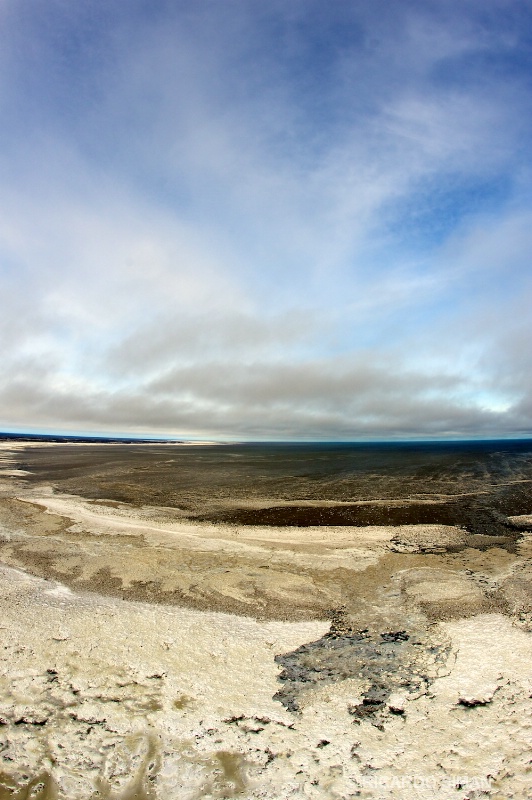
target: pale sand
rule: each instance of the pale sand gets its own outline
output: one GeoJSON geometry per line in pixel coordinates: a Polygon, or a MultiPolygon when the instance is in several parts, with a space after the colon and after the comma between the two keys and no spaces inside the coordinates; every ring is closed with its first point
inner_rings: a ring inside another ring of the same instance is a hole
{"type": "Polygon", "coordinates": [[[203,525],[181,522],[169,509],[132,509],[124,504],[104,505],[40,490],[27,490],[16,474],[3,481],[2,532],[1,612],[3,675],[0,693],[0,800],[190,800],[202,798],[421,798],[530,798],[532,636],[527,630],[528,541],[516,557],[498,549],[444,553],[446,545],[459,546],[464,532],[448,526],[278,529],[203,525]],[[368,673],[310,687],[302,693],[299,712],[289,712],[277,699],[280,668],[273,658],[323,637],[330,623],[315,616],[344,604],[344,622],[379,632],[404,628],[419,635],[418,654],[405,665],[422,683],[395,687],[376,717],[358,720],[353,710],[360,707],[368,688],[368,673]],[[171,605],[172,598],[189,606],[244,608],[248,617],[171,605]],[[155,604],[127,599],[145,592],[156,574],[155,604]],[[428,658],[431,647],[443,654],[441,661],[428,658]],[[485,612],[499,603],[506,614],[485,612]]]}

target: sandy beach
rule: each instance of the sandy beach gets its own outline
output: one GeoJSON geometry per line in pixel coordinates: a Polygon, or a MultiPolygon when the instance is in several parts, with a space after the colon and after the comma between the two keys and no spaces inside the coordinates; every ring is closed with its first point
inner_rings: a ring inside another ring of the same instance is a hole
{"type": "MultiPolygon", "coordinates": [[[[45,481],[30,481],[21,461],[30,446],[3,444],[0,494],[2,671],[0,699],[0,799],[33,800],[192,800],[196,798],[442,798],[529,798],[530,790],[532,660],[531,613],[532,517],[518,513],[509,520],[513,536],[487,546],[484,535],[450,524],[277,526],[200,521],[181,508],[75,495],[45,481]]],[[[251,497],[248,507],[290,506],[292,501],[277,497],[274,503],[251,497]]],[[[329,508],[346,501],[328,500],[329,508]]]]}

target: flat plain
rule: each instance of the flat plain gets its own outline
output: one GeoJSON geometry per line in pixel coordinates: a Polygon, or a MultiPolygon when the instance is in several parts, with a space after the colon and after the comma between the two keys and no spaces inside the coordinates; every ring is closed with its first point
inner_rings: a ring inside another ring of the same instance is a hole
{"type": "Polygon", "coordinates": [[[532,595],[532,446],[527,442],[388,446],[299,445],[35,444],[4,442],[0,502],[0,545],[4,676],[0,694],[0,798],[67,800],[239,797],[285,798],[529,797],[529,785],[532,595]]]}

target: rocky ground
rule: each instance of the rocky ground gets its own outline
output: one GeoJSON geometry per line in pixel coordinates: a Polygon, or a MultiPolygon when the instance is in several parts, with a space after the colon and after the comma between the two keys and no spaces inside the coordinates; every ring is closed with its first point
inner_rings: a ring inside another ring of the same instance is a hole
{"type": "Polygon", "coordinates": [[[442,798],[530,798],[532,729],[531,538],[532,517],[522,513],[509,519],[502,541],[450,524],[282,526],[203,522],[172,508],[70,494],[43,482],[28,482],[20,467],[20,450],[5,447],[0,502],[2,673],[0,693],[0,800],[187,800],[195,798],[442,798]]]}

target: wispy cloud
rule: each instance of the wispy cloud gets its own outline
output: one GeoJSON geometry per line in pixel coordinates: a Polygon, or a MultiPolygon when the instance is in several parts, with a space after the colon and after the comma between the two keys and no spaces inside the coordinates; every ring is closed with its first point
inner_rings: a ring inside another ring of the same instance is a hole
{"type": "Polygon", "coordinates": [[[531,133],[531,46],[526,36],[532,15],[522,3],[436,2],[313,3],[183,2],[66,4],[61,1],[6,0],[0,11],[0,110],[4,122],[0,136],[0,345],[0,426],[236,437],[344,438],[392,436],[522,435],[532,428],[530,277],[531,166],[526,145],[531,133]]]}

